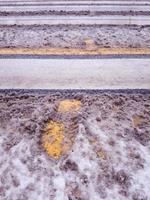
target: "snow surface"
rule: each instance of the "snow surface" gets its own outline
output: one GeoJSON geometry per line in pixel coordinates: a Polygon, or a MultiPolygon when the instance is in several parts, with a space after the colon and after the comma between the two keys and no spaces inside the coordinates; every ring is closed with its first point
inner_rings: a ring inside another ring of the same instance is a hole
{"type": "Polygon", "coordinates": [[[26,95],[15,94],[11,95],[6,93],[1,95],[0,106],[0,128],[0,199],[3,200],[63,200],[99,200],[103,199],[110,200],[150,200],[150,138],[148,137],[149,123],[150,99],[149,95],[135,94],[88,94],[84,93],[76,94],[69,94],[67,96],[80,97],[82,102],[82,110],[79,112],[78,127],[71,150],[58,160],[54,160],[47,155],[42,148],[40,141],[42,127],[45,120],[52,118],[56,118],[56,114],[53,108],[61,99],[65,98],[65,94],[24,94],[26,95]],[[133,127],[133,121],[132,119],[134,115],[140,115],[142,119],[137,128],[133,127]],[[146,139],[141,137],[141,135],[135,135],[136,131],[144,136],[147,132],[146,139]]]}
{"type": "Polygon", "coordinates": [[[91,26],[83,25],[58,25],[48,26],[44,25],[38,26],[19,26],[14,26],[0,26],[0,48],[16,47],[21,48],[31,48],[48,47],[53,48],[51,47],[58,48],[85,48],[86,44],[85,39],[90,38],[96,44],[98,48],[110,48],[108,47],[117,48],[132,48],[130,47],[137,48],[150,48],[150,26],[112,26],[102,25],[104,26],[96,25],[91,26]]]}

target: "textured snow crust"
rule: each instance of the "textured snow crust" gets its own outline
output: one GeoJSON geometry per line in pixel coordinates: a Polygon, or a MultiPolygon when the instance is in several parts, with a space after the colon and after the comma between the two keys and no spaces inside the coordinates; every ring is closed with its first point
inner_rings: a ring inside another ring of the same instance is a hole
{"type": "Polygon", "coordinates": [[[116,48],[150,48],[150,26],[108,26],[102,25],[104,26],[97,25],[89,26],[83,25],[77,26],[79,25],[66,25],[48,26],[44,25],[42,26],[0,26],[0,48],[11,48],[16,47],[21,48],[44,48],[42,47],[51,48],[86,48],[86,40],[89,39],[93,41],[98,48],[109,48],[107,47],[116,48]]]}
{"type": "Polygon", "coordinates": [[[150,200],[150,116],[150,94],[105,93],[71,92],[48,92],[42,93],[38,92],[34,93],[18,92],[2,92],[0,95],[0,189],[0,199],[3,200],[83,200],[99,200],[103,199],[110,200],[150,200]],[[77,128],[74,132],[74,141],[71,149],[58,160],[51,159],[43,149],[41,143],[41,137],[43,133],[43,128],[47,120],[59,120],[59,116],[57,112],[56,108],[60,101],[68,98],[81,100],[82,104],[82,108],[78,113],[77,122],[77,128]]]}

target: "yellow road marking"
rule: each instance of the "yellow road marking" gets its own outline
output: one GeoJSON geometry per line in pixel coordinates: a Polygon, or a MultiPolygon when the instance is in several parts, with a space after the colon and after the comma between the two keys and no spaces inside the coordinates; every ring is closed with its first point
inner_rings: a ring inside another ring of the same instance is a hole
{"type": "Polygon", "coordinates": [[[49,121],[46,126],[45,131],[42,137],[42,142],[44,150],[45,149],[49,156],[50,156],[55,159],[59,159],[63,152],[63,148],[62,144],[64,140],[64,127],[63,123],[51,121],[49,121]]]}
{"type": "Polygon", "coordinates": [[[61,101],[58,108],[58,112],[64,113],[67,112],[71,112],[78,111],[79,110],[81,106],[81,102],[78,100],[71,99],[67,99],[62,101],[61,101]]]}
{"type": "Polygon", "coordinates": [[[22,55],[20,54],[27,55],[115,55],[131,55],[129,54],[136,55],[150,55],[150,48],[97,48],[91,49],[93,48],[82,49],[72,48],[66,49],[68,48],[37,48],[33,49],[27,48],[0,48],[0,55],[6,55],[4,54],[13,55],[22,55]]]}
{"type": "MultiPolygon", "coordinates": [[[[73,120],[69,118],[71,117],[64,119],[63,122],[53,121],[51,120],[46,123],[43,135],[42,136],[42,146],[49,156],[55,159],[59,159],[62,155],[66,154],[71,148],[75,137],[74,134],[72,139],[72,127],[73,126],[73,130],[77,128],[72,125],[75,122],[71,121],[67,126],[66,121],[71,120],[73,120]],[[69,136],[65,136],[69,134],[69,136]],[[73,142],[72,140],[73,138],[73,142]]],[[[74,112],[79,110],[81,106],[81,102],[79,100],[73,99],[68,99],[60,101],[58,108],[58,112],[63,113],[74,112]]]]}

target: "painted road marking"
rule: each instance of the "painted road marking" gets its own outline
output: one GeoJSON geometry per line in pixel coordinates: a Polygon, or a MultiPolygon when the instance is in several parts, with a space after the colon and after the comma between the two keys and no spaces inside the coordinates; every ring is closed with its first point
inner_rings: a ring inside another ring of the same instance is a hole
{"type": "Polygon", "coordinates": [[[62,101],[61,101],[58,108],[58,112],[62,113],[71,112],[75,112],[79,110],[81,106],[81,101],[74,99],[66,99],[62,101]]]}
{"type": "Polygon", "coordinates": [[[59,114],[59,120],[55,121],[51,120],[46,123],[45,128],[43,132],[42,139],[42,145],[44,149],[50,157],[56,159],[56,160],[60,158],[68,152],[71,148],[74,142],[74,140],[76,136],[76,132],[78,128],[78,120],[77,116],[81,106],[81,102],[79,100],[73,99],[65,99],[61,101],[60,100],[58,107],[58,109],[55,109],[55,115],[59,114]]]}
{"type": "Polygon", "coordinates": [[[94,47],[92,45],[94,44],[92,44],[86,43],[86,49],[77,49],[57,48],[39,48],[35,49],[25,48],[0,48],[0,55],[132,55],[150,55],[150,48],[99,48],[95,46],[94,47]],[[93,48],[90,47],[92,46],[93,47],[93,48]]]}

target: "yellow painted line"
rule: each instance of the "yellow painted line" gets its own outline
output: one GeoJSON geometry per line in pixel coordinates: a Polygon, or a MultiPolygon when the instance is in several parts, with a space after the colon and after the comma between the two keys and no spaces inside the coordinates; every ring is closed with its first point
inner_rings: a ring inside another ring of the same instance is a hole
{"type": "Polygon", "coordinates": [[[19,54],[28,55],[115,55],[124,55],[122,54],[129,55],[131,54],[136,55],[141,55],[145,54],[146,55],[150,55],[150,48],[98,48],[92,49],[94,48],[83,49],[71,48],[73,49],[61,48],[37,48],[33,49],[27,48],[0,48],[0,55],[7,55],[5,54],[12,55],[21,55],[19,54]]]}
{"type": "Polygon", "coordinates": [[[67,99],[62,101],[61,101],[58,108],[58,112],[62,113],[69,112],[74,112],[79,110],[81,106],[81,101],[73,99],[67,99]]]}
{"type": "Polygon", "coordinates": [[[52,158],[59,159],[63,152],[62,151],[63,147],[62,149],[62,143],[64,139],[64,127],[63,123],[53,121],[49,121],[46,126],[44,135],[42,137],[42,142],[44,150],[48,153],[48,155],[52,157],[52,158]]]}

